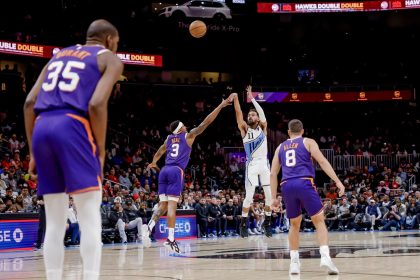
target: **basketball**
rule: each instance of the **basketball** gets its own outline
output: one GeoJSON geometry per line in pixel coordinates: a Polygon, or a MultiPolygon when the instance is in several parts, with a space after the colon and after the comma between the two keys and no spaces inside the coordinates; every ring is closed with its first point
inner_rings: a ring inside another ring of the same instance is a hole
{"type": "Polygon", "coordinates": [[[200,38],[204,36],[206,34],[207,28],[206,24],[202,21],[198,20],[195,20],[190,24],[189,29],[191,35],[196,38],[200,38]]]}

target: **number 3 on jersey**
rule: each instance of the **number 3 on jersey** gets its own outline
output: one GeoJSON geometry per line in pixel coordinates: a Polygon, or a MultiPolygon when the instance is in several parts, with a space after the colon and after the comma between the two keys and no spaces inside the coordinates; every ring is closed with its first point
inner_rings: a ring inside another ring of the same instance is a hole
{"type": "Polygon", "coordinates": [[[296,155],[295,150],[289,150],[285,152],[286,160],[286,166],[288,167],[292,167],[296,165],[296,155]]]}
{"type": "Polygon", "coordinates": [[[68,61],[66,64],[62,61],[55,61],[48,65],[47,82],[42,83],[42,89],[46,92],[51,91],[55,89],[58,83],[58,88],[62,91],[68,92],[72,92],[76,89],[80,79],[79,73],[75,72],[71,70],[75,69],[84,70],[86,65],[84,62],[76,61],[68,61]],[[69,80],[69,82],[63,81],[58,82],[58,78],[69,80]]]}
{"type": "Polygon", "coordinates": [[[176,144],[172,144],[171,149],[172,147],[172,153],[170,155],[175,158],[176,157],[178,156],[179,152],[179,144],[175,143],[176,144]]]}

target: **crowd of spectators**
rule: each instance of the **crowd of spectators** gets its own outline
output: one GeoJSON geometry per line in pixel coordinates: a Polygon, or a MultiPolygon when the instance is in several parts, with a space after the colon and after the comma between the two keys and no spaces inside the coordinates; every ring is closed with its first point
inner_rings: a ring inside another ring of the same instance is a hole
{"type": "MultiPolygon", "coordinates": [[[[221,96],[213,95],[194,97],[186,95],[184,100],[179,96],[148,96],[140,103],[136,103],[137,111],[132,110],[125,94],[126,89],[121,87],[123,94],[112,98],[110,108],[110,128],[104,176],[102,210],[104,227],[117,229],[121,241],[134,240],[126,233],[140,228],[150,217],[150,212],[158,204],[157,185],[158,172],[147,168],[154,153],[169,132],[167,126],[173,116],[195,125],[208,114],[221,96]],[[162,112],[171,112],[170,116],[161,116],[162,112]]],[[[386,230],[392,227],[399,229],[419,228],[420,194],[415,185],[410,187],[407,181],[413,176],[418,177],[419,163],[407,162],[402,158],[398,165],[390,167],[380,163],[372,162],[367,166],[356,166],[340,175],[346,187],[346,196],[338,197],[335,185],[330,183],[320,174],[318,181],[318,190],[325,203],[327,223],[330,230],[365,229],[372,228],[386,230]]],[[[236,158],[229,158],[222,147],[241,147],[241,139],[237,131],[233,111],[223,113],[193,147],[190,164],[186,171],[184,192],[179,203],[179,209],[196,210],[201,237],[237,235],[241,205],[245,195],[243,181],[244,163],[236,158]]],[[[4,112],[0,121],[0,154],[1,158],[0,169],[0,213],[37,212],[42,204],[42,198],[36,196],[36,183],[28,174],[29,158],[26,141],[19,126],[4,112]]],[[[308,133],[316,136],[322,148],[334,147],[335,143],[344,143],[347,154],[358,154],[359,149],[382,146],[370,150],[391,155],[400,151],[397,145],[381,146],[383,138],[379,142],[375,135],[362,142],[351,135],[339,134],[340,128],[313,129],[309,126],[308,133]]],[[[263,221],[264,194],[258,188],[249,215],[249,234],[260,234],[263,221]]],[[[273,231],[277,233],[288,230],[287,210],[282,202],[280,192],[277,209],[273,209],[272,221],[273,231]]],[[[75,218],[69,213],[69,244],[77,244],[78,238],[75,218]]],[[[265,106],[270,123],[278,114],[271,106],[265,106]]],[[[313,230],[309,217],[305,216],[301,230],[313,230]]],[[[282,122],[287,123],[289,113],[285,110],[279,118],[282,122]]],[[[386,131],[379,129],[374,134],[386,135],[386,131]]],[[[70,201],[70,209],[75,208],[70,201]]]]}

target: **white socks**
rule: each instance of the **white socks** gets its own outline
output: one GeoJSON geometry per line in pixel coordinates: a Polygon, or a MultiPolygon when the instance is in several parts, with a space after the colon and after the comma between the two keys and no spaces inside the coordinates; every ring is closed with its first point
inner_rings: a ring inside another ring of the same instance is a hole
{"type": "Polygon", "coordinates": [[[290,258],[292,261],[295,260],[299,260],[299,251],[297,250],[291,250],[290,253],[290,258]]]}
{"type": "Polygon", "coordinates": [[[73,195],[74,200],[78,211],[78,218],[81,234],[80,251],[83,263],[83,280],[95,280],[99,279],[102,246],[101,237],[101,223],[100,206],[102,199],[101,191],[93,191],[73,195]]]}
{"type": "Polygon", "coordinates": [[[51,194],[44,195],[46,219],[46,230],[44,244],[44,261],[47,277],[48,280],[61,280],[63,272],[64,252],[64,245],[63,243],[66,229],[67,215],[69,200],[68,195],[63,193],[51,194]]]}
{"type": "Polygon", "coordinates": [[[330,255],[329,246],[325,245],[321,246],[320,247],[320,251],[321,257],[328,257],[329,259],[330,255]]]}
{"type": "Polygon", "coordinates": [[[174,228],[168,228],[168,238],[172,243],[174,240],[174,228]]]}
{"type": "Polygon", "coordinates": [[[153,219],[151,219],[148,224],[149,230],[152,231],[156,223],[155,222],[153,219]]]}

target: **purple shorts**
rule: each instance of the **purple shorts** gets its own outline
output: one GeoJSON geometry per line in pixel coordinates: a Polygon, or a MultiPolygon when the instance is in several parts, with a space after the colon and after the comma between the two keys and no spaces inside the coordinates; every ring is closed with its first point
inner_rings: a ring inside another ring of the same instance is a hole
{"type": "Polygon", "coordinates": [[[283,197],[286,207],[287,217],[291,219],[295,218],[301,215],[302,211],[302,208],[305,208],[308,213],[311,217],[321,212],[323,205],[319,196],[312,178],[294,178],[292,179],[287,179],[281,183],[281,188],[283,197]]]}
{"type": "Polygon", "coordinates": [[[178,197],[180,196],[183,189],[184,177],[184,171],[180,167],[176,166],[164,166],[161,171],[159,175],[158,184],[158,191],[159,195],[173,196],[178,197]]]}
{"type": "Polygon", "coordinates": [[[100,168],[100,164],[98,156],[98,151],[91,130],[89,121],[85,118],[65,110],[43,112],[37,119],[34,128],[32,140],[33,151],[38,174],[38,195],[61,193],[77,193],[97,190],[101,190],[100,168]]]}

